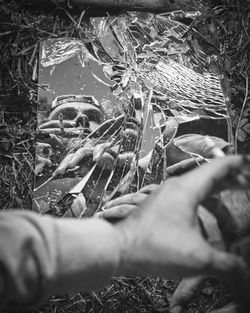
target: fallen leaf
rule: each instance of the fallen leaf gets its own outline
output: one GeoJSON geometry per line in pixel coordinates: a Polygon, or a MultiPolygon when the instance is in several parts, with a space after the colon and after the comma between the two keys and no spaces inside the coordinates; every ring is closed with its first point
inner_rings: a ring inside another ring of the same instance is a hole
{"type": "MultiPolygon", "coordinates": [[[[198,134],[188,134],[177,137],[174,140],[175,145],[179,147],[185,151],[198,154],[204,157],[205,158],[213,158],[213,154],[211,150],[211,147],[207,145],[206,141],[204,140],[205,136],[198,134]]],[[[211,138],[214,142],[216,146],[222,150],[227,147],[231,146],[231,144],[220,138],[219,137],[211,136],[211,138]]]]}

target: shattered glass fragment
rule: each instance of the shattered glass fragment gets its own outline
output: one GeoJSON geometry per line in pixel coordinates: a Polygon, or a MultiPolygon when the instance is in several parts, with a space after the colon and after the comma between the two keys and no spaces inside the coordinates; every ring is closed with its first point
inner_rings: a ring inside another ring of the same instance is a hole
{"type": "Polygon", "coordinates": [[[39,97],[40,103],[38,115],[39,125],[38,147],[42,147],[37,153],[37,167],[36,184],[34,192],[34,209],[40,212],[53,212],[62,216],[73,214],[67,211],[69,207],[74,208],[77,202],[78,217],[79,202],[83,216],[90,216],[99,211],[108,200],[125,193],[139,190],[142,186],[152,183],[161,184],[171,173],[178,172],[178,164],[185,161],[194,164],[197,156],[202,160],[203,139],[205,135],[215,136],[215,141],[228,147],[227,112],[220,82],[220,75],[215,71],[210,71],[211,56],[207,55],[201,48],[196,40],[186,35],[192,20],[198,16],[200,12],[176,12],[160,14],[131,12],[90,18],[90,26],[81,40],[62,38],[43,41],[40,48],[39,97]]]}

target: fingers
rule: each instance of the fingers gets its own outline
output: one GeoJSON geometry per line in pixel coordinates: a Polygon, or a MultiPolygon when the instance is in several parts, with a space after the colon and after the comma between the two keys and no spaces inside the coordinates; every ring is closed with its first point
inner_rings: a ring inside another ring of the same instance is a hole
{"type": "Polygon", "coordinates": [[[95,213],[95,217],[103,218],[111,220],[112,219],[122,219],[126,217],[139,205],[147,198],[148,194],[149,194],[159,186],[151,184],[153,185],[144,186],[139,192],[125,195],[123,196],[110,201],[105,205],[105,210],[101,212],[95,213]]]}
{"type": "Polygon", "coordinates": [[[250,307],[249,292],[250,288],[249,283],[249,278],[246,265],[242,258],[230,253],[218,250],[204,241],[203,245],[199,244],[199,248],[196,252],[196,262],[193,262],[194,266],[194,274],[210,275],[214,275],[221,279],[229,285],[233,293],[236,300],[240,303],[242,303],[242,308],[250,307]]]}
{"type": "MultiPolygon", "coordinates": [[[[218,263],[223,262],[220,264],[225,266],[224,271],[220,275],[224,280],[228,282],[234,295],[235,300],[239,303],[239,305],[235,305],[223,308],[213,313],[245,313],[249,312],[250,302],[249,296],[250,288],[250,279],[249,270],[247,270],[247,266],[246,261],[248,261],[246,255],[237,249],[235,252],[240,254],[245,260],[232,254],[222,253],[219,257],[217,253],[217,255],[213,260],[214,265],[212,267],[216,270],[218,270],[220,266],[218,263]],[[229,257],[230,255],[231,261],[229,258],[228,263],[222,260],[229,257]]],[[[249,242],[245,242],[243,245],[245,244],[248,251],[249,251],[249,242]]],[[[244,246],[242,250],[245,250],[244,246]]]]}
{"type": "Polygon", "coordinates": [[[250,177],[249,173],[250,169],[250,160],[249,156],[238,156],[229,156],[225,158],[215,160],[213,163],[208,164],[204,165],[197,169],[195,169],[191,172],[183,175],[181,178],[186,190],[192,197],[195,203],[193,204],[197,204],[203,201],[211,192],[220,190],[226,187],[232,187],[233,183],[239,183],[245,187],[249,186],[250,182],[250,177]],[[240,174],[245,170],[246,174],[240,174]],[[237,180],[240,176],[240,182],[237,180]]]}
{"type": "Polygon", "coordinates": [[[153,184],[145,186],[138,191],[141,193],[143,193],[148,195],[149,194],[153,191],[157,189],[157,188],[160,186],[156,184],[153,184]]]}
{"type": "Polygon", "coordinates": [[[230,279],[235,280],[235,281],[242,278],[242,275],[244,275],[246,270],[246,266],[245,263],[242,258],[239,257],[233,254],[218,250],[212,246],[208,246],[207,251],[208,249],[209,256],[208,265],[208,269],[212,274],[216,274],[217,273],[219,277],[220,277],[227,280],[230,276],[230,279]]]}
{"type": "Polygon", "coordinates": [[[207,268],[207,272],[220,278],[224,281],[228,283],[234,295],[235,299],[244,305],[244,307],[249,307],[250,304],[249,295],[250,288],[249,283],[249,278],[246,264],[245,263],[242,258],[230,253],[225,252],[217,250],[210,246],[210,255],[208,264],[207,268]]]}
{"type": "Polygon", "coordinates": [[[105,205],[105,209],[109,209],[116,206],[128,204],[126,205],[138,205],[146,199],[147,195],[147,194],[139,192],[136,193],[128,194],[110,201],[105,205]]]}
{"type": "Polygon", "coordinates": [[[238,305],[234,304],[231,304],[227,306],[220,309],[211,311],[210,313],[242,313],[242,311],[240,311],[240,309],[238,305]]]}
{"type": "Polygon", "coordinates": [[[148,195],[158,187],[159,186],[155,184],[151,184],[140,189],[139,192],[135,193],[128,194],[110,201],[105,205],[105,209],[108,209],[112,207],[124,204],[129,204],[138,205],[146,199],[147,195],[148,195]]]}
{"type": "Polygon", "coordinates": [[[180,284],[179,284],[172,297],[170,304],[170,312],[173,313],[178,313],[185,312],[185,310],[187,306],[191,301],[194,296],[196,291],[205,278],[204,276],[196,276],[194,277],[186,278],[182,280],[180,284]]]}
{"type": "Polygon", "coordinates": [[[212,246],[206,241],[203,238],[200,234],[198,230],[190,229],[185,230],[187,243],[182,247],[182,251],[186,256],[186,264],[191,272],[184,276],[205,275],[213,275],[217,276],[225,281],[232,282],[241,282],[241,287],[246,282],[246,278],[247,268],[246,264],[242,258],[234,254],[220,250],[212,246]]]}
{"type": "Polygon", "coordinates": [[[204,162],[205,162],[205,159],[201,157],[195,157],[197,158],[192,158],[181,161],[177,163],[166,168],[167,174],[170,176],[175,176],[180,175],[188,171],[193,169],[204,162]]]}
{"type": "Polygon", "coordinates": [[[135,205],[121,204],[123,205],[115,206],[107,210],[102,211],[95,214],[95,217],[103,218],[109,220],[115,220],[122,219],[128,216],[131,212],[137,208],[137,206],[135,205]]]}

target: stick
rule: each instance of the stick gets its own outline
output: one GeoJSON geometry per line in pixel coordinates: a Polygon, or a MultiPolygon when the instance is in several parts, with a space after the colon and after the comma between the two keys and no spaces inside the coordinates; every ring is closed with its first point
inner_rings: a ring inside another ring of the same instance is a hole
{"type": "Polygon", "coordinates": [[[139,10],[159,11],[163,12],[177,10],[181,7],[185,6],[188,2],[189,1],[177,0],[174,2],[170,2],[170,0],[130,0],[131,1],[125,0],[72,0],[71,2],[76,5],[89,6],[93,6],[106,7],[118,9],[139,10]]]}

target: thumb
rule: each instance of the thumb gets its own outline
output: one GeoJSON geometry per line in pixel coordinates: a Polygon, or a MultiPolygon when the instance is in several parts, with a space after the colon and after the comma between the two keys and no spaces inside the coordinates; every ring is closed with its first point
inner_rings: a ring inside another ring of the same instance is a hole
{"type": "Polygon", "coordinates": [[[209,272],[218,276],[224,280],[228,280],[236,282],[237,281],[242,280],[244,281],[245,279],[247,268],[245,263],[243,259],[240,257],[234,254],[227,252],[218,250],[214,247],[210,246],[207,242],[207,255],[209,256],[208,263],[208,272],[209,272]]]}
{"type": "Polygon", "coordinates": [[[209,313],[248,313],[249,311],[249,307],[243,307],[242,305],[238,304],[230,304],[226,306],[217,310],[214,310],[209,313]]]}
{"type": "Polygon", "coordinates": [[[244,188],[248,188],[250,183],[249,175],[250,163],[250,157],[245,155],[243,156],[235,155],[237,156],[232,156],[226,157],[222,159],[218,159],[211,163],[203,165],[186,174],[182,175],[182,181],[186,187],[186,191],[190,193],[190,198],[191,194],[196,205],[205,200],[212,192],[221,190],[229,187],[231,188],[237,182],[238,186],[241,181],[244,188]],[[236,178],[240,173],[240,182],[236,179],[236,178]]]}

